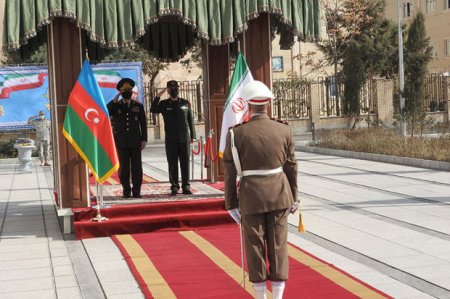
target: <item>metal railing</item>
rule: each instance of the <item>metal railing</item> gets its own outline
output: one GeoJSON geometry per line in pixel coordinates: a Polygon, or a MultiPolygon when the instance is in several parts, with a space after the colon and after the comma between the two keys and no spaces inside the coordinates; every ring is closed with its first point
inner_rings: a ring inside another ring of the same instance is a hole
{"type": "MultiPolygon", "coordinates": [[[[343,116],[343,104],[344,84],[340,82],[340,91],[339,102],[337,102],[337,89],[336,85],[333,80],[330,79],[330,77],[319,77],[317,82],[315,82],[319,84],[319,94],[320,102],[319,109],[321,117],[343,116]]],[[[373,84],[373,80],[367,80],[361,89],[360,94],[360,114],[364,115],[376,113],[374,105],[373,84]]]]}
{"type": "Polygon", "coordinates": [[[273,81],[273,91],[275,98],[272,105],[272,115],[276,118],[292,120],[293,119],[304,119],[310,117],[310,103],[311,99],[310,94],[310,88],[309,83],[303,81],[292,79],[277,79],[273,81]]]}
{"type": "MultiPolygon", "coordinates": [[[[190,101],[194,116],[195,123],[202,123],[205,119],[205,115],[202,102],[203,98],[203,80],[197,80],[195,81],[179,81],[179,97],[183,98],[190,101]]],[[[150,112],[151,103],[155,96],[162,91],[166,91],[160,95],[161,99],[165,99],[169,97],[165,87],[155,87],[148,83],[144,83],[144,89],[145,107],[147,115],[148,124],[153,125],[159,125],[159,118],[154,114],[150,112]]]]}
{"type": "Polygon", "coordinates": [[[448,95],[446,91],[448,87],[445,76],[442,74],[429,74],[426,80],[425,89],[425,93],[426,95],[424,103],[424,107],[426,112],[440,112],[445,111],[445,104],[448,100],[448,95]]]}

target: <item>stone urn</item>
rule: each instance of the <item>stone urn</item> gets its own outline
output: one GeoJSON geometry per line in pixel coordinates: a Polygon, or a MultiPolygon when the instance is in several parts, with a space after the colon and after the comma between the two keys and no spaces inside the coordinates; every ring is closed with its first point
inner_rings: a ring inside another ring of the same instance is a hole
{"type": "Polygon", "coordinates": [[[19,171],[24,172],[32,172],[31,166],[32,158],[32,152],[36,147],[34,144],[34,140],[27,138],[20,138],[15,141],[14,148],[18,149],[19,170],[19,171]]]}

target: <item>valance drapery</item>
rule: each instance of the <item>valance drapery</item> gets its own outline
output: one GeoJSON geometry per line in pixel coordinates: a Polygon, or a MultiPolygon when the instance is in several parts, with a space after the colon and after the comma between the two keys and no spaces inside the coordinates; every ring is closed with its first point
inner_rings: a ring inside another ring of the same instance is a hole
{"type": "Polygon", "coordinates": [[[262,13],[270,13],[287,30],[286,34],[291,40],[296,36],[302,39],[315,39],[319,38],[320,18],[319,0],[9,0],[5,1],[3,31],[3,50],[13,50],[19,48],[37,35],[39,29],[51,23],[54,18],[61,17],[68,18],[81,28],[85,30],[90,40],[106,48],[115,48],[131,46],[141,39],[157,55],[177,57],[189,47],[192,41],[199,38],[212,45],[221,45],[235,41],[238,34],[246,30],[249,21],[257,17],[262,13]],[[180,45],[174,39],[183,39],[180,45]]]}

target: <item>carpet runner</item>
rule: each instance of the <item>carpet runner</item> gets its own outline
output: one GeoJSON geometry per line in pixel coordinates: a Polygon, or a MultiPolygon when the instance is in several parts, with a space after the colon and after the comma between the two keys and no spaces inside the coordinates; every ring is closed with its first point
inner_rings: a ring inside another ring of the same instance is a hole
{"type": "MultiPolygon", "coordinates": [[[[211,227],[207,229],[197,229],[186,231],[158,232],[139,234],[116,235],[112,237],[114,241],[120,249],[143,292],[147,298],[251,298],[255,295],[246,274],[245,289],[243,285],[243,276],[241,265],[240,243],[238,226],[234,224],[220,227],[211,227]]],[[[331,265],[326,263],[295,246],[289,244],[289,261],[290,265],[289,280],[287,281],[284,298],[390,298],[390,297],[331,265]]]]}
{"type": "MultiPolygon", "coordinates": [[[[146,183],[141,186],[141,195],[143,197],[138,199],[130,198],[125,199],[121,197],[123,192],[121,184],[116,184],[104,185],[103,188],[104,204],[108,205],[113,204],[123,204],[121,205],[130,204],[145,203],[156,202],[167,202],[183,200],[190,200],[223,197],[223,191],[207,184],[197,181],[190,182],[191,186],[192,195],[185,195],[180,192],[174,197],[170,195],[170,183],[166,182],[156,182],[146,183]]],[[[92,195],[96,194],[96,185],[90,185],[91,193],[92,195]]]]}
{"type": "Polygon", "coordinates": [[[110,236],[116,234],[124,234],[174,230],[184,230],[202,227],[228,225],[234,222],[224,207],[224,198],[211,198],[209,199],[187,200],[179,200],[170,202],[117,205],[101,209],[101,215],[108,218],[108,221],[98,222],[91,221],[92,218],[96,216],[98,210],[91,208],[74,209],[74,230],[76,238],[79,239],[110,236]]]}

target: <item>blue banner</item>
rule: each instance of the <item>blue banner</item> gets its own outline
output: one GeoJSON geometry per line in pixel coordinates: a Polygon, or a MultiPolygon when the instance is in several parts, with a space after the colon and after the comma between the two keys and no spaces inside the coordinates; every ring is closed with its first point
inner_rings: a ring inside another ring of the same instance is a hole
{"type": "MultiPolygon", "coordinates": [[[[51,104],[48,86],[48,70],[46,66],[25,66],[23,67],[10,67],[0,68],[0,131],[11,130],[19,130],[30,129],[33,127],[27,124],[28,120],[31,116],[37,116],[40,111],[44,111],[48,119],[50,119],[50,108],[51,104]]],[[[104,63],[93,65],[93,70],[100,87],[102,93],[106,102],[108,102],[117,94],[116,85],[119,79],[127,77],[132,79],[136,82],[136,86],[134,90],[134,97],[143,104],[144,98],[144,94],[142,68],[142,62],[121,62],[119,63],[104,63]]]]}

